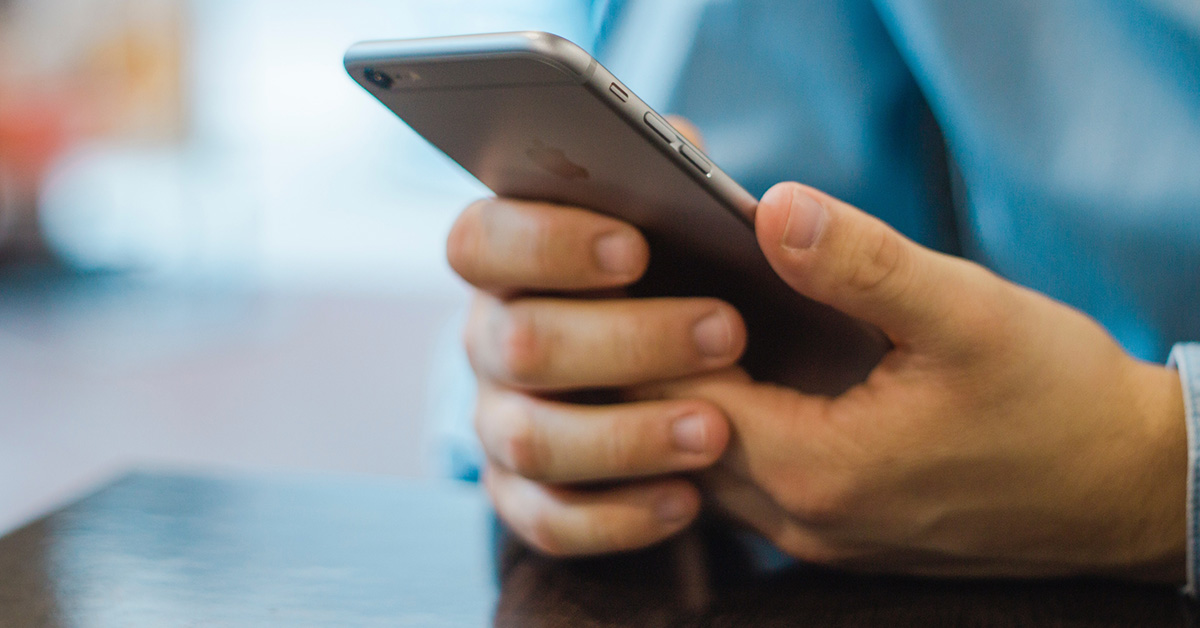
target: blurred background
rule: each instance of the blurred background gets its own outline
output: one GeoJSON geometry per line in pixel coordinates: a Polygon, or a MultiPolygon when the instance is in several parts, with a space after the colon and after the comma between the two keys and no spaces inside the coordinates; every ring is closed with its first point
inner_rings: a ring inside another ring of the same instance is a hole
{"type": "Polygon", "coordinates": [[[0,0],[0,532],[115,473],[134,466],[310,469],[419,476],[431,472],[425,417],[434,405],[457,402],[430,392],[430,374],[450,358],[458,333],[453,319],[467,296],[444,262],[443,240],[459,208],[487,191],[426,144],[348,79],[341,67],[342,52],[358,40],[524,29],[550,30],[580,40],[579,2],[544,0],[0,0]]]}

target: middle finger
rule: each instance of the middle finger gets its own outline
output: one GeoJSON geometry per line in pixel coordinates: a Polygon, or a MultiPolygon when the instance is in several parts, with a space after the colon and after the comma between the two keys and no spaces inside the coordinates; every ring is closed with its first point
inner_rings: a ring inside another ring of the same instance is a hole
{"type": "Polygon", "coordinates": [[[618,387],[683,377],[734,365],[745,349],[746,331],[741,317],[732,307],[718,300],[701,298],[589,300],[534,298],[506,301],[483,294],[478,295],[467,328],[467,350],[479,375],[513,388],[545,392],[618,387]]]}

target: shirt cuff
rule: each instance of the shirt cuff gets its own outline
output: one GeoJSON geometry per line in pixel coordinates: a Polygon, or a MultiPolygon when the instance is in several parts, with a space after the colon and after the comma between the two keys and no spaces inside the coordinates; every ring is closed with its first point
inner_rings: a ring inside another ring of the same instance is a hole
{"type": "Polygon", "coordinates": [[[1200,343],[1177,344],[1172,352],[1168,366],[1177,369],[1181,380],[1184,397],[1188,446],[1187,521],[1186,571],[1187,583],[1183,592],[1195,598],[1200,578],[1197,570],[1200,566],[1200,557],[1196,556],[1200,548],[1200,513],[1196,512],[1200,504],[1200,412],[1200,343]]]}

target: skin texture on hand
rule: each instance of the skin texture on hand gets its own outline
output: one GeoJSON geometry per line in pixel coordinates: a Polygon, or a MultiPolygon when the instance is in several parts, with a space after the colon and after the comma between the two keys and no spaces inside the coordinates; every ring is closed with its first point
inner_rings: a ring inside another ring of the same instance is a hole
{"type": "Polygon", "coordinates": [[[1187,456],[1180,385],[1173,372],[1129,358],[1097,323],[1060,303],[1005,281],[978,265],[923,249],[863,212],[799,184],[779,184],[764,196],[755,220],[760,246],[780,276],[798,292],[880,327],[896,345],[865,383],[836,398],[803,395],[791,389],[753,381],[735,366],[747,339],[742,319],[729,305],[709,299],[628,299],[615,292],[644,273],[650,252],[642,236],[629,225],[576,208],[502,200],[477,202],[456,223],[447,249],[452,267],[479,289],[465,336],[480,386],[477,428],[490,463],[484,480],[500,515],[535,548],[559,556],[636,549],[683,530],[706,503],[800,559],[862,570],[949,576],[1040,576],[1088,573],[1182,582],[1184,563],[1187,456]],[[605,404],[577,404],[569,394],[601,389],[616,393],[605,404]]]}
{"type": "Polygon", "coordinates": [[[779,274],[798,291],[880,326],[897,345],[866,383],[837,398],[808,397],[786,389],[756,384],[733,372],[662,385],[656,393],[669,397],[710,399],[726,412],[737,436],[723,464],[706,475],[704,483],[718,506],[800,559],[861,569],[937,575],[1030,576],[1095,573],[1182,581],[1185,532],[1186,441],[1181,392],[1174,373],[1129,358],[1097,323],[1066,306],[1002,280],[974,264],[919,248],[873,218],[814,190],[787,183],[769,191],[759,209],[757,229],[761,245],[779,274]]]}

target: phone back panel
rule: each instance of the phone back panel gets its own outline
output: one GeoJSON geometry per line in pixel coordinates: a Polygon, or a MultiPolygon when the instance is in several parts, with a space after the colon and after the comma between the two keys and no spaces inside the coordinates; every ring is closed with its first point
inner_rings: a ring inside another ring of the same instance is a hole
{"type": "Polygon", "coordinates": [[[639,226],[651,244],[652,269],[634,292],[661,295],[714,296],[731,302],[745,316],[751,335],[745,365],[755,375],[815,392],[836,393],[862,380],[887,348],[881,334],[859,322],[796,295],[775,275],[759,248],[751,225],[756,201],[653,112],[585,52],[567,41],[544,33],[520,33],[359,44],[347,53],[346,66],[352,77],[415,130],[500,196],[555,202],[600,211],[639,226]]]}

